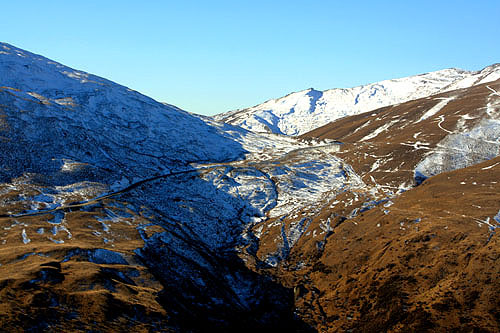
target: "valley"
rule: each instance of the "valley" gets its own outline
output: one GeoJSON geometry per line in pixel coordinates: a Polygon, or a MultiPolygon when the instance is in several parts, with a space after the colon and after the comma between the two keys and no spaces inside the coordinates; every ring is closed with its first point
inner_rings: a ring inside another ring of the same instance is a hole
{"type": "Polygon", "coordinates": [[[307,332],[499,331],[500,325],[500,272],[497,229],[500,225],[500,67],[494,64],[477,73],[452,69],[340,91],[342,104],[336,97],[340,90],[299,92],[252,109],[209,117],[194,115],[104,79],[79,71],[1,42],[0,63],[0,161],[0,293],[1,297],[0,328],[6,331],[153,331],[180,332],[269,330],[307,332]],[[277,121],[263,124],[264,112],[277,121]],[[335,96],[322,104],[325,95],[335,96]]]}

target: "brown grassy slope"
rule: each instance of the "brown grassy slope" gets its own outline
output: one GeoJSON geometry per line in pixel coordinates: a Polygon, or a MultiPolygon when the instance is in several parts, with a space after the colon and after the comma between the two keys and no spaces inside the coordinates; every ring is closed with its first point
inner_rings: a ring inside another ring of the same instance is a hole
{"type": "Polygon", "coordinates": [[[471,128],[486,116],[487,104],[500,98],[496,96],[490,96],[492,93],[487,87],[500,91],[500,80],[465,89],[457,90],[384,108],[358,115],[340,119],[303,135],[302,138],[336,139],[344,143],[343,147],[339,155],[348,163],[362,176],[364,181],[371,182],[370,175],[381,185],[395,188],[404,183],[409,184],[413,183],[413,173],[415,166],[429,150],[435,148],[437,144],[449,134],[446,130],[451,131],[461,131],[465,128],[471,128]],[[423,121],[418,121],[427,111],[440,102],[444,98],[454,98],[438,112],[423,121]],[[374,137],[362,140],[378,129],[390,123],[387,129],[374,137]],[[372,167],[378,159],[380,164],[375,170],[371,171],[372,167]]]}
{"type": "MultiPolygon", "coordinates": [[[[1,233],[0,248],[0,330],[14,332],[25,330],[57,332],[98,330],[99,331],[121,331],[128,327],[132,331],[145,332],[157,329],[169,330],[168,315],[158,301],[158,293],[164,288],[135,257],[133,250],[144,245],[136,226],[148,222],[144,217],[136,215],[114,221],[106,221],[107,228],[96,219],[116,209],[112,200],[105,200],[99,204],[90,207],[85,211],[66,212],[63,221],[58,224],[47,223],[53,218],[52,214],[11,218],[0,218],[1,233]],[[105,262],[91,258],[96,249],[105,249],[120,254],[125,261],[105,262]],[[52,227],[58,228],[67,227],[71,234],[59,229],[54,236],[52,227]],[[25,244],[22,237],[22,229],[30,241],[25,244]]],[[[146,234],[164,231],[160,226],[147,227],[146,234]]]]}
{"type": "Polygon", "coordinates": [[[304,320],[316,326],[319,331],[343,331],[349,329],[361,332],[451,331],[475,331],[495,332],[500,330],[500,234],[492,232],[484,222],[497,214],[500,208],[500,158],[465,169],[442,174],[427,180],[420,186],[403,194],[389,207],[377,207],[338,225],[327,239],[324,250],[316,261],[300,269],[295,268],[297,263],[304,260],[302,251],[315,242],[312,237],[303,240],[302,247],[296,247],[289,260],[288,266],[281,267],[275,274],[287,285],[296,287],[296,310],[304,320]],[[491,169],[482,169],[499,163],[491,169]]]}

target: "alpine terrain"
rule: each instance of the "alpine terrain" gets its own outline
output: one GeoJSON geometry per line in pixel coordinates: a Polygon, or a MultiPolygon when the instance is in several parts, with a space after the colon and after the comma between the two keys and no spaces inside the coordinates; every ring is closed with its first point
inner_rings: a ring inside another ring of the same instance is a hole
{"type": "Polygon", "coordinates": [[[497,332],[500,328],[500,240],[497,231],[500,221],[500,65],[494,65],[476,73],[452,69],[350,89],[306,90],[249,109],[222,114],[211,118],[194,115],[102,78],[73,69],[5,43],[0,43],[0,298],[0,327],[2,331],[58,332],[79,331],[189,332],[228,331],[353,332],[458,331],[497,332]]]}

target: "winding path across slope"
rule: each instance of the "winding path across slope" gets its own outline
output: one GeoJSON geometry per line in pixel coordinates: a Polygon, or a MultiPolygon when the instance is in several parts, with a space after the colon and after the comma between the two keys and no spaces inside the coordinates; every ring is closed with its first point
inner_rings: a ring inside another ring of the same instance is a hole
{"type": "Polygon", "coordinates": [[[102,200],[116,196],[125,193],[138,187],[139,186],[152,181],[160,179],[183,174],[187,174],[209,169],[219,166],[218,164],[213,166],[200,168],[180,171],[167,174],[161,175],[141,180],[130,185],[120,190],[101,195],[90,199],[86,201],[80,202],[75,203],[50,209],[43,209],[28,213],[10,214],[4,214],[0,215],[0,218],[17,218],[31,216],[36,216],[58,211],[67,211],[84,207],[90,205],[94,204],[102,200]]]}

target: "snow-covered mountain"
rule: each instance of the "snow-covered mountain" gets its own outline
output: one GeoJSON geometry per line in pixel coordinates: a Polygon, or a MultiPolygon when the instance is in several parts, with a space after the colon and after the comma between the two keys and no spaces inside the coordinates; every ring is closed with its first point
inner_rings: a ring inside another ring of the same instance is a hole
{"type": "Polygon", "coordinates": [[[232,111],[213,116],[216,120],[225,122],[258,132],[269,132],[294,136],[300,135],[340,118],[358,114],[386,106],[405,102],[452,90],[470,87],[474,85],[493,81],[500,78],[500,63],[487,67],[480,71],[468,71],[452,68],[424,74],[374,83],[346,89],[333,89],[322,91],[311,89],[304,90],[245,109],[232,111]]]}

